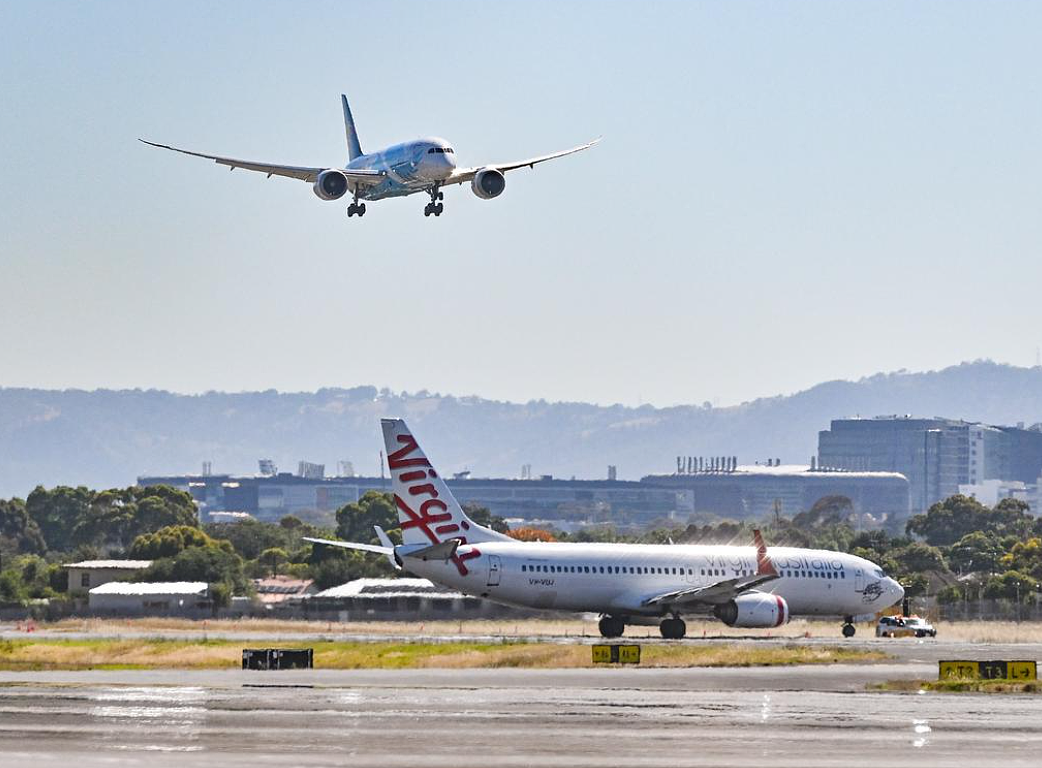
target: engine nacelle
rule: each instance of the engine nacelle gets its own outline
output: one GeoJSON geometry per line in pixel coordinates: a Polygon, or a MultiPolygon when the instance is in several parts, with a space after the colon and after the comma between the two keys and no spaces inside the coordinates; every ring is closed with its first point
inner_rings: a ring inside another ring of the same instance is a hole
{"type": "Polygon", "coordinates": [[[730,627],[751,628],[768,628],[781,626],[789,621],[789,608],[786,601],[781,596],[757,592],[744,594],[714,608],[713,614],[730,627]]]}
{"type": "Polygon", "coordinates": [[[343,173],[335,169],[329,169],[319,173],[313,187],[314,193],[321,199],[327,201],[338,199],[346,194],[348,190],[348,179],[343,173]]]}
{"type": "Polygon", "coordinates": [[[486,168],[478,171],[472,179],[471,187],[475,195],[482,199],[491,199],[500,195],[505,189],[505,177],[502,172],[494,168],[486,168]]]}

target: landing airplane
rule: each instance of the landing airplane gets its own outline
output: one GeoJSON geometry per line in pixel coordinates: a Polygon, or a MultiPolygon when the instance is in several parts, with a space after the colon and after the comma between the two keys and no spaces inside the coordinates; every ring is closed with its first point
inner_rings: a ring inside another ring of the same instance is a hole
{"type": "Polygon", "coordinates": [[[505,190],[505,173],[585,150],[597,143],[599,139],[565,150],[514,162],[490,164],[467,168],[457,168],[454,148],[444,139],[434,137],[394,145],[374,153],[363,154],[346,95],[341,95],[349,159],[345,168],[305,167],[272,164],[204,154],[140,139],[144,144],[211,160],[232,170],[238,168],[297,179],[312,183],[314,194],[324,201],[337,200],[350,192],[354,199],[347,209],[348,216],[363,216],[367,209],[363,200],[372,201],[424,192],[431,196],[423,215],[440,216],[444,209],[442,187],[470,182],[473,193],[484,201],[497,197],[505,190]]]}
{"type": "Polygon", "coordinates": [[[376,529],[380,545],[307,538],[311,542],[387,555],[394,565],[460,592],[513,606],[601,614],[599,630],[606,637],[621,637],[627,624],[659,624],[663,638],[680,639],[687,633],[682,615],[709,613],[733,628],[779,627],[795,616],[843,617],[843,636],[854,636],[854,616],[872,614],[903,599],[903,588],[876,564],[854,555],[830,551],[766,546],[757,530],[754,546],[658,545],[520,542],[469,520],[402,419],[383,419],[382,427],[403,542],[395,547],[381,528],[376,529]]]}

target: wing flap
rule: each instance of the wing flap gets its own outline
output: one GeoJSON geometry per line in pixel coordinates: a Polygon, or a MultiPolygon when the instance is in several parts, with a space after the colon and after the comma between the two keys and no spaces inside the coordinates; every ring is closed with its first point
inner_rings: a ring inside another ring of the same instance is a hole
{"type": "MultiPolygon", "coordinates": [[[[305,167],[273,164],[205,154],[145,140],[139,139],[143,144],[201,158],[212,160],[218,164],[226,166],[232,170],[241,169],[264,173],[269,177],[273,175],[297,179],[313,183],[321,172],[328,169],[324,167],[305,167]]],[[[335,168],[350,180],[365,183],[375,183],[385,175],[383,171],[364,169],[351,169],[335,168]]]]}

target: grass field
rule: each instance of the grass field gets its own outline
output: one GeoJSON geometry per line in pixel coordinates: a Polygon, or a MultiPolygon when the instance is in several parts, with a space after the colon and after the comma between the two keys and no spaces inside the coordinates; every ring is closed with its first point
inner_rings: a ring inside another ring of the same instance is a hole
{"type": "MultiPolygon", "coordinates": [[[[313,647],[316,669],[471,668],[568,668],[593,666],[589,645],[515,642],[453,642],[431,643],[318,641],[304,644],[278,643],[279,647],[313,647]]],[[[0,670],[159,669],[208,669],[240,667],[243,642],[230,640],[130,639],[34,639],[0,640],[0,670]]],[[[816,646],[790,645],[757,647],[746,644],[701,646],[661,644],[642,648],[642,667],[759,666],[869,662],[888,658],[884,652],[847,649],[840,646],[816,646]]]]}

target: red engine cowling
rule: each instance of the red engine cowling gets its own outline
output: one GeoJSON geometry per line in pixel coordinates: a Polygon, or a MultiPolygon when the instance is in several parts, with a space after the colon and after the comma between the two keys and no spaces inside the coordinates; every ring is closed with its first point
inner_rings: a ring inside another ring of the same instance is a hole
{"type": "Polygon", "coordinates": [[[319,173],[313,186],[313,190],[316,196],[323,200],[329,201],[338,199],[346,194],[348,190],[348,180],[346,176],[338,170],[334,169],[329,169],[319,173]]]}
{"type": "Polygon", "coordinates": [[[788,622],[790,617],[788,604],[781,596],[758,592],[754,592],[741,595],[721,605],[716,606],[713,612],[715,616],[729,626],[744,628],[767,628],[780,626],[788,622]]]}
{"type": "Polygon", "coordinates": [[[478,171],[472,179],[472,190],[477,197],[487,200],[499,196],[505,189],[505,177],[502,172],[494,168],[486,168],[478,171]]]}

